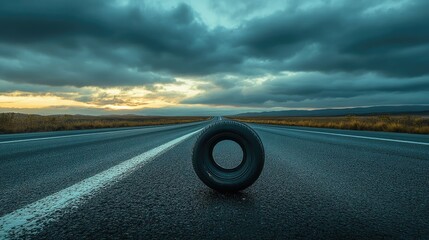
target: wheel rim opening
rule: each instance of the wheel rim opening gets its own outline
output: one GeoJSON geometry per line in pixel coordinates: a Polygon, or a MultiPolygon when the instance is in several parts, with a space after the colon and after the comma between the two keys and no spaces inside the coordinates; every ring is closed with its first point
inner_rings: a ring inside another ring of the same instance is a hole
{"type": "Polygon", "coordinates": [[[214,162],[222,168],[227,169],[233,169],[237,167],[242,163],[243,159],[243,151],[240,145],[234,141],[230,140],[223,140],[216,144],[213,150],[212,155],[214,162]]]}

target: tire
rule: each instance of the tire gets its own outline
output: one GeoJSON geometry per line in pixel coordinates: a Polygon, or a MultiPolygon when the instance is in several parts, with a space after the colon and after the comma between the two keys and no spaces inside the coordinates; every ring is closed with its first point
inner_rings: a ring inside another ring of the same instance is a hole
{"type": "Polygon", "coordinates": [[[252,185],[257,180],[261,173],[264,165],[265,158],[264,147],[259,137],[255,131],[246,124],[233,121],[227,120],[214,123],[205,128],[199,136],[194,146],[192,160],[194,169],[197,175],[208,187],[221,192],[234,192],[242,190],[252,185]],[[243,151],[243,158],[240,164],[236,167],[232,169],[226,169],[217,164],[213,158],[213,150],[216,144],[224,140],[231,140],[240,145],[243,151]]]}

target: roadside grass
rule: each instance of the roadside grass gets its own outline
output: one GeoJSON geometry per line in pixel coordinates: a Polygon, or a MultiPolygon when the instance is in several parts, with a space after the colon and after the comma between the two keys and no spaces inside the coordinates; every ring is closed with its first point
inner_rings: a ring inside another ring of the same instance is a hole
{"type": "Polygon", "coordinates": [[[393,132],[429,134],[429,118],[418,116],[413,116],[409,115],[401,116],[380,115],[378,116],[351,116],[329,117],[230,117],[230,119],[249,123],[272,124],[279,125],[296,126],[343,129],[356,130],[365,130],[376,131],[393,132]]]}
{"type": "Polygon", "coordinates": [[[105,128],[128,127],[155,125],[173,124],[186,123],[206,120],[210,118],[207,117],[190,117],[186,116],[180,117],[160,117],[127,115],[119,116],[97,116],[75,115],[58,115],[44,116],[32,114],[8,113],[0,113],[0,133],[14,133],[35,132],[52,131],[69,130],[88,129],[105,128]]]}

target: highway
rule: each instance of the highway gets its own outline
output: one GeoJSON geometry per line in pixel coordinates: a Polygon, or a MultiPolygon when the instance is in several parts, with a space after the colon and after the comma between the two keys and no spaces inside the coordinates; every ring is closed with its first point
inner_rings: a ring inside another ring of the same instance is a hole
{"type": "MultiPolygon", "coordinates": [[[[221,117],[203,122],[176,125],[130,128],[107,129],[4,135],[0,135],[0,238],[70,239],[131,238],[160,239],[218,238],[237,239],[330,239],[334,238],[353,239],[429,239],[429,136],[425,135],[275,126],[250,124],[261,137],[266,153],[265,167],[260,177],[253,186],[241,192],[233,194],[220,194],[206,187],[197,177],[193,170],[191,160],[193,146],[200,130],[221,117]]],[[[223,144],[219,154],[228,162],[236,155],[232,144],[223,144]]]]}

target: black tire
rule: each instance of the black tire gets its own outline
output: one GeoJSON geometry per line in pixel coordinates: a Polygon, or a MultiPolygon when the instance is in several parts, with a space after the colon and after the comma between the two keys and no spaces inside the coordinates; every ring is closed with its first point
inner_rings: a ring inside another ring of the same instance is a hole
{"type": "Polygon", "coordinates": [[[264,147],[257,133],[250,127],[243,123],[228,120],[214,123],[205,128],[199,136],[194,147],[192,160],[194,169],[199,178],[209,187],[220,192],[233,192],[242,190],[253,184],[258,178],[263,168],[265,159],[264,147]],[[213,150],[216,144],[224,140],[230,140],[234,141],[240,145],[243,151],[243,158],[240,164],[236,167],[232,169],[226,169],[217,164],[213,158],[213,150]]]}

